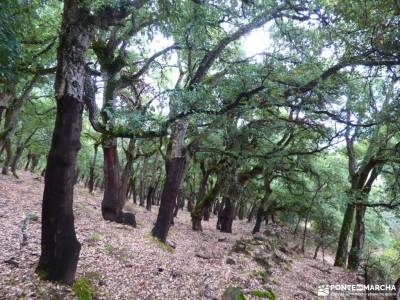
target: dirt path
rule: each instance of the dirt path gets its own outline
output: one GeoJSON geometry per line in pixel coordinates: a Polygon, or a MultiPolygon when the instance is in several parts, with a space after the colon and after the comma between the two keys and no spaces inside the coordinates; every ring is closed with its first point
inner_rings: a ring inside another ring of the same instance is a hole
{"type": "MultiPolygon", "coordinates": [[[[170,231],[169,240],[177,245],[173,251],[150,237],[150,231],[156,216],[155,208],[151,213],[138,206],[132,204],[128,206],[135,212],[138,225],[136,229],[102,220],[100,208],[101,194],[91,195],[79,185],[76,189],[74,209],[78,239],[82,244],[82,248],[77,273],[78,278],[86,277],[92,281],[95,295],[98,299],[220,299],[227,286],[239,286],[246,291],[262,290],[269,286],[275,291],[279,299],[314,299],[317,285],[349,274],[338,269],[324,272],[317,268],[326,268],[321,262],[304,258],[296,258],[288,269],[277,269],[268,283],[261,281],[254,275],[261,267],[248,255],[230,252],[235,241],[244,236],[250,237],[251,225],[241,221],[234,221],[234,234],[224,234],[215,230],[215,216],[208,222],[203,222],[204,232],[193,232],[190,227],[190,215],[186,212],[180,211],[174,227],[170,231]],[[234,264],[226,263],[228,256],[233,259],[234,264]]],[[[53,296],[62,299],[76,299],[70,288],[46,282],[41,282],[33,272],[40,253],[40,207],[43,188],[42,178],[20,171],[21,179],[0,175],[0,299],[49,299],[53,296]],[[21,247],[22,235],[22,224],[25,218],[31,219],[27,228],[27,244],[21,247]]]]}

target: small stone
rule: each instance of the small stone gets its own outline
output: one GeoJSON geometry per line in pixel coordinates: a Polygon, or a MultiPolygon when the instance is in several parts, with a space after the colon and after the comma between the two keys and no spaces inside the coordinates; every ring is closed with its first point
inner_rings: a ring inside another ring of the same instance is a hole
{"type": "Polygon", "coordinates": [[[226,264],[233,265],[237,264],[236,263],[234,259],[233,261],[233,259],[228,257],[226,260],[226,264]]]}

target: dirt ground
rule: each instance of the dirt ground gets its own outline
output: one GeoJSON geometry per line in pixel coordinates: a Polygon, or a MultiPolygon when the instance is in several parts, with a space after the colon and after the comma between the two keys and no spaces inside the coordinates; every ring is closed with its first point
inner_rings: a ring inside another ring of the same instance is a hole
{"type": "MultiPolygon", "coordinates": [[[[254,259],[253,255],[231,252],[232,248],[236,241],[242,238],[251,238],[251,225],[244,221],[234,220],[234,234],[221,233],[215,229],[216,218],[213,216],[209,222],[203,222],[203,232],[195,232],[191,230],[189,213],[180,210],[174,225],[170,230],[169,241],[177,246],[174,250],[152,239],[150,232],[157,213],[156,207],[150,212],[133,204],[128,204],[127,208],[135,212],[138,227],[134,228],[104,221],[100,215],[101,192],[96,190],[95,195],[91,195],[79,184],[75,190],[74,214],[77,234],[82,246],[76,278],[88,278],[92,284],[94,299],[220,299],[228,286],[239,287],[244,291],[247,299],[259,299],[250,295],[251,291],[273,290],[278,299],[317,299],[317,287],[322,284],[344,283],[348,284],[356,282],[356,275],[331,266],[326,263],[293,253],[287,264],[273,266],[270,276],[261,280],[257,274],[265,270],[254,259]]],[[[43,179],[38,175],[20,171],[20,180],[10,176],[0,175],[0,299],[77,299],[71,287],[40,281],[34,272],[40,253],[40,219],[43,179]],[[25,231],[27,239],[25,244],[22,243],[23,222],[29,219],[29,223],[25,231]]],[[[292,240],[289,244],[293,245],[297,242],[292,240]]]]}

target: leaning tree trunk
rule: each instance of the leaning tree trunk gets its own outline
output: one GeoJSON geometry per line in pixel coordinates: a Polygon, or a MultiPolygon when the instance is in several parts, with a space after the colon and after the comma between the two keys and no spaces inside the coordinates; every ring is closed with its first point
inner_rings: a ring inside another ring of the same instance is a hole
{"type": "Polygon", "coordinates": [[[152,231],[152,235],[161,241],[166,243],[166,240],[173,216],[173,212],[175,205],[177,196],[184,172],[186,161],[184,145],[184,138],[185,138],[188,125],[188,121],[181,121],[174,126],[170,141],[169,147],[165,164],[166,175],[163,190],[161,196],[161,200],[158,214],[156,222],[152,231]]]}
{"type": "Polygon", "coordinates": [[[351,249],[349,253],[348,264],[348,268],[351,270],[358,270],[361,261],[364,242],[365,234],[365,218],[366,206],[361,206],[357,205],[356,208],[355,224],[353,234],[351,249]]]}
{"type": "Polygon", "coordinates": [[[346,265],[346,261],[348,256],[348,245],[351,228],[353,222],[354,210],[354,205],[348,204],[346,208],[345,214],[343,220],[341,229],[339,237],[339,241],[335,259],[334,266],[338,266],[343,267],[346,265]]]}
{"type": "Polygon", "coordinates": [[[58,62],[55,84],[57,105],[57,111],[51,146],[47,160],[47,164],[43,197],[41,243],[41,255],[36,272],[46,279],[72,284],[75,276],[81,246],[76,237],[74,225],[73,206],[73,194],[76,159],[80,146],[80,136],[82,127],[83,95],[85,72],[85,55],[90,43],[90,35],[85,17],[88,13],[77,1],[66,0],[64,6],[63,20],[57,58],[58,62]]]}

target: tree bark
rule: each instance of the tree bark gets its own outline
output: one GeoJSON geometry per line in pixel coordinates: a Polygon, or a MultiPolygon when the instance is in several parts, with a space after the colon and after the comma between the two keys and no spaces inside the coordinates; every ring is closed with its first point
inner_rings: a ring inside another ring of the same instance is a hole
{"type": "Polygon", "coordinates": [[[160,206],[156,222],[154,227],[152,230],[152,235],[160,240],[165,243],[173,216],[173,212],[175,205],[177,196],[185,168],[186,162],[184,144],[184,140],[188,126],[188,122],[185,120],[179,122],[174,126],[165,163],[166,176],[162,193],[161,198],[160,206]]]}
{"type": "Polygon", "coordinates": [[[366,206],[361,206],[357,205],[355,209],[356,209],[355,224],[353,234],[351,249],[349,253],[348,264],[348,268],[351,270],[358,270],[361,262],[362,255],[365,236],[365,218],[366,206]]]}
{"type": "Polygon", "coordinates": [[[119,196],[119,184],[120,180],[119,175],[119,166],[116,139],[112,139],[105,144],[103,144],[104,161],[104,191],[102,203],[102,217],[106,220],[117,222],[119,221],[123,206],[123,202],[121,200],[119,196]]]}
{"type": "Polygon", "coordinates": [[[343,267],[346,265],[346,262],[348,254],[348,245],[351,228],[353,222],[354,210],[354,205],[348,204],[345,212],[339,237],[339,241],[338,245],[335,259],[334,266],[338,266],[343,267]]]}
{"type": "Polygon", "coordinates": [[[224,195],[224,199],[223,201],[224,205],[220,215],[219,214],[220,224],[220,230],[221,232],[232,233],[232,224],[235,217],[235,203],[238,196],[238,188],[236,180],[236,175],[232,176],[230,181],[228,191],[226,195],[224,195]]]}
{"type": "Polygon", "coordinates": [[[90,32],[86,23],[88,11],[82,7],[80,3],[72,0],[65,0],[63,18],[59,47],[57,53],[58,64],[55,83],[57,106],[57,111],[51,146],[47,161],[42,211],[41,254],[36,272],[48,280],[59,281],[69,284],[73,284],[81,246],[76,237],[74,225],[73,206],[73,193],[76,159],[80,146],[80,135],[82,127],[83,95],[85,72],[85,55],[90,43],[90,32]]]}

